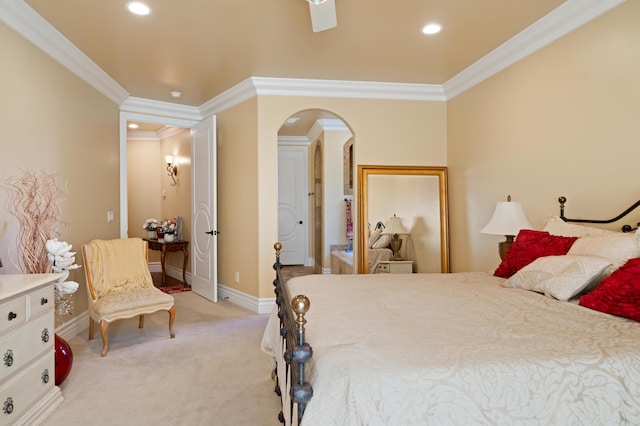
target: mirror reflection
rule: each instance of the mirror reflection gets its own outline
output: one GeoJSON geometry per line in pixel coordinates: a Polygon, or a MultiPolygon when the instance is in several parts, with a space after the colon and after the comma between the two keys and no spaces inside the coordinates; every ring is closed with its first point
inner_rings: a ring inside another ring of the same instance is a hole
{"type": "Polygon", "coordinates": [[[448,235],[448,211],[446,177],[446,167],[366,166],[358,166],[359,189],[359,230],[360,240],[359,251],[360,255],[359,270],[363,273],[449,272],[448,235]]]}

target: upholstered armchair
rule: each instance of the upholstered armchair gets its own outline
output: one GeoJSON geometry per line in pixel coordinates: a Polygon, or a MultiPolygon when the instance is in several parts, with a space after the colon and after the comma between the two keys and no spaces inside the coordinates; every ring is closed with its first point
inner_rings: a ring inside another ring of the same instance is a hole
{"type": "Polygon", "coordinates": [[[114,321],[139,316],[139,329],[144,327],[144,315],[167,310],[169,314],[169,331],[171,338],[175,337],[172,327],[175,316],[174,298],[154,287],[148,267],[148,251],[147,242],[137,238],[109,240],[94,240],[82,246],[88,298],[88,309],[90,317],[89,332],[89,341],[94,338],[94,322],[98,322],[103,343],[102,356],[106,356],[108,349],[108,326],[114,321]]]}

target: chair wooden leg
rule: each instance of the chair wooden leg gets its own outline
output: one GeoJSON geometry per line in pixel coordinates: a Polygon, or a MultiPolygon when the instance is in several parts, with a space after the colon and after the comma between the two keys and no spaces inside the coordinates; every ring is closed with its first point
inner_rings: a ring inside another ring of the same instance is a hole
{"type": "Polygon", "coordinates": [[[144,315],[140,315],[139,318],[139,328],[143,328],[144,326],[144,315]]]}
{"type": "Polygon", "coordinates": [[[94,337],[94,322],[93,318],[89,317],[89,333],[88,340],[92,340],[94,337]]]}
{"type": "Polygon", "coordinates": [[[168,312],[170,317],[169,320],[169,330],[171,338],[173,338],[176,336],[175,335],[172,328],[175,317],[175,308],[173,305],[168,312]]]}
{"type": "Polygon", "coordinates": [[[107,331],[109,326],[109,322],[102,320],[101,322],[100,320],[101,335],[103,343],[103,347],[101,355],[102,357],[106,356],[108,349],[108,333],[107,331]]]}

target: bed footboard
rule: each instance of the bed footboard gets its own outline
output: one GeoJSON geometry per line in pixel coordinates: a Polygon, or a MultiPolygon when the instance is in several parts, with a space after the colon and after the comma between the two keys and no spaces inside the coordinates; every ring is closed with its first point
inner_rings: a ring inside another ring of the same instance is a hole
{"type": "Polygon", "coordinates": [[[276,277],[273,283],[275,287],[276,301],[280,323],[280,334],[283,351],[282,359],[276,358],[276,387],[275,392],[281,397],[283,408],[279,415],[279,420],[286,425],[299,424],[303,416],[306,405],[314,393],[310,384],[305,379],[305,364],[311,359],[313,351],[311,347],[305,340],[305,325],[307,321],[305,315],[310,306],[310,301],[305,295],[298,295],[292,298],[281,275],[280,251],[283,246],[279,243],[275,243],[276,261],[273,266],[276,273],[276,277]]]}

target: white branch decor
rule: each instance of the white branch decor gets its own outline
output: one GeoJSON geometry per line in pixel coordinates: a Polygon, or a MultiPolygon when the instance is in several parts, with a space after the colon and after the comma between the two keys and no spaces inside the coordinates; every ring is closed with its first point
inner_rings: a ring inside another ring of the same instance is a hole
{"type": "Polygon", "coordinates": [[[73,309],[73,298],[71,297],[78,289],[79,283],[72,281],[66,281],[69,276],[69,271],[81,267],[75,263],[75,252],[71,252],[72,246],[68,243],[59,241],[56,239],[46,241],[47,258],[51,266],[52,272],[65,274],[55,282],[56,314],[61,324],[65,316],[71,314],[73,309]]]}

